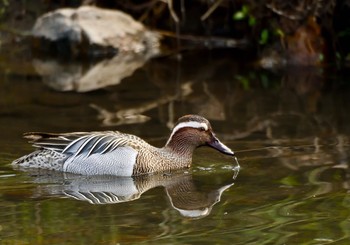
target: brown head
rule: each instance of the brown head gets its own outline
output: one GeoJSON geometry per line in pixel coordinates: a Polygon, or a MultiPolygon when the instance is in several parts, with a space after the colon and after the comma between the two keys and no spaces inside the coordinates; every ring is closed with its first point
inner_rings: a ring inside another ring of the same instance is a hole
{"type": "Polygon", "coordinates": [[[220,142],[218,138],[216,137],[208,120],[203,117],[196,115],[187,115],[178,119],[166,144],[166,147],[170,147],[173,151],[188,153],[192,153],[195,148],[202,146],[209,146],[225,154],[234,156],[234,152],[227,147],[227,146],[220,142]]]}

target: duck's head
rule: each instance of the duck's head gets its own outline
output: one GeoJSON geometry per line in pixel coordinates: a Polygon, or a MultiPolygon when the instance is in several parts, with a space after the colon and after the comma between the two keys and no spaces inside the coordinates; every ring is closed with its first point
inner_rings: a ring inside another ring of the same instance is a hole
{"type": "Polygon", "coordinates": [[[166,147],[170,147],[174,150],[180,150],[182,151],[187,149],[192,151],[195,148],[202,146],[209,146],[225,154],[233,156],[234,152],[220,141],[215,135],[210,124],[208,120],[201,116],[195,115],[187,115],[178,119],[177,123],[176,123],[166,144],[166,147]]]}

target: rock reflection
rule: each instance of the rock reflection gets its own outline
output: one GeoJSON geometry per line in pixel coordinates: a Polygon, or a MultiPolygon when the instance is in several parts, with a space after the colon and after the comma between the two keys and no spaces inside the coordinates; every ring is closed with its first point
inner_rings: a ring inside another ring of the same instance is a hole
{"type": "Polygon", "coordinates": [[[204,190],[196,181],[191,173],[183,173],[161,174],[128,177],[106,176],[84,176],[40,170],[40,172],[35,171],[30,174],[35,176],[35,182],[49,184],[37,186],[36,197],[40,197],[44,195],[64,195],[77,200],[84,201],[94,204],[114,204],[133,201],[139,199],[141,195],[151,189],[158,187],[164,187],[166,193],[170,202],[171,207],[178,211],[182,216],[190,218],[201,218],[209,215],[214,205],[220,201],[222,193],[233,185],[234,178],[238,175],[239,168],[234,168],[234,176],[217,186],[212,185],[204,190]]]}
{"type": "Polygon", "coordinates": [[[125,53],[121,53],[111,59],[105,59],[95,63],[91,63],[87,69],[85,64],[76,62],[59,62],[58,60],[50,59],[45,60],[41,59],[34,59],[32,63],[35,69],[42,77],[45,84],[58,91],[67,91],[86,92],[95,90],[109,86],[119,84],[121,80],[133,74],[135,70],[143,66],[148,58],[146,57],[125,53]]]}

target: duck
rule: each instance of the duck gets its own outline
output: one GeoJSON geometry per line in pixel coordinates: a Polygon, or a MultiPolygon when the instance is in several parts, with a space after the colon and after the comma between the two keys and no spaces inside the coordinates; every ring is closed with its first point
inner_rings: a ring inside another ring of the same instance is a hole
{"type": "Polygon", "coordinates": [[[24,134],[24,138],[28,139],[37,150],[27,155],[21,157],[13,161],[11,165],[22,168],[32,168],[53,170],[83,175],[103,175],[126,176],[134,176],[159,172],[164,172],[179,169],[190,168],[192,163],[192,156],[195,149],[202,146],[208,146],[222,153],[230,156],[234,156],[234,152],[217,138],[213,130],[209,121],[204,117],[197,115],[186,115],[179,118],[175,124],[164,147],[159,148],[151,145],[137,136],[116,131],[99,131],[85,132],[53,133],[31,132],[24,134]]]}

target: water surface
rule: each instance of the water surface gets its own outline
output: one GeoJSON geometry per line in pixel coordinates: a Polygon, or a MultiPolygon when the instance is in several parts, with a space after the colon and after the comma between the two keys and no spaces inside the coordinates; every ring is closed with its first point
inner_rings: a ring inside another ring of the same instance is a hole
{"type": "MultiPolygon", "coordinates": [[[[350,172],[349,167],[350,103],[349,73],[345,70],[300,68],[287,71],[263,71],[237,61],[241,54],[215,51],[184,53],[180,62],[172,56],[152,60],[116,84],[79,93],[72,86],[67,90],[54,86],[37,69],[32,59],[1,66],[0,89],[0,208],[0,244],[247,244],[348,244],[350,240],[350,172]],[[241,168],[236,179],[233,159],[207,148],[201,148],[196,151],[191,169],[170,174],[133,178],[92,178],[47,172],[23,171],[15,170],[8,164],[13,160],[31,151],[31,146],[22,139],[22,132],[33,131],[62,132],[100,130],[118,130],[138,135],[156,146],[162,146],[166,141],[170,129],[178,117],[190,113],[201,114],[210,120],[219,138],[235,151],[241,168]]],[[[83,75],[95,64],[83,64],[83,75]]]]}

